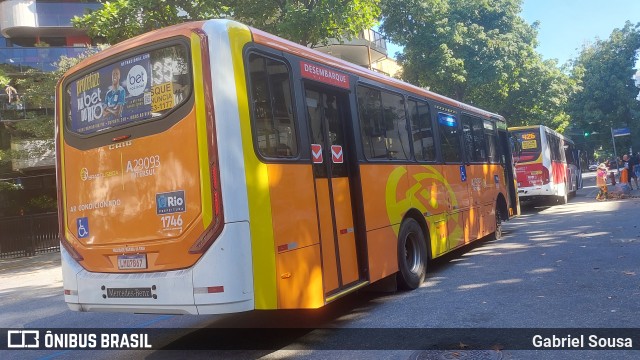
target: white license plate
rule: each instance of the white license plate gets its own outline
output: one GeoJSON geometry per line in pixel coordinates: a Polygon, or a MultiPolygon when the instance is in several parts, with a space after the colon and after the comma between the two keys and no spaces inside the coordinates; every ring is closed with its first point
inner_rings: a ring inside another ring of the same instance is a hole
{"type": "Polygon", "coordinates": [[[146,254],[135,254],[133,255],[118,255],[118,268],[122,270],[131,269],[147,269],[147,263],[146,254]]]}

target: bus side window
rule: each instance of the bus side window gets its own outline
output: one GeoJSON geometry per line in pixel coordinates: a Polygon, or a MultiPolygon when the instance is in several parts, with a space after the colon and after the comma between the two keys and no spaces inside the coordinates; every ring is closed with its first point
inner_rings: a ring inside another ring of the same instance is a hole
{"type": "Polygon", "coordinates": [[[362,86],[358,86],[357,96],[361,133],[365,156],[370,159],[405,160],[409,158],[410,152],[403,98],[398,95],[362,86]]]}
{"type": "Polygon", "coordinates": [[[439,112],[438,115],[438,124],[443,161],[449,163],[460,163],[462,160],[460,137],[457,119],[456,119],[455,115],[439,112]]]}
{"type": "Polygon", "coordinates": [[[495,126],[493,122],[489,120],[485,120],[484,125],[487,147],[488,154],[488,158],[490,163],[501,163],[501,153],[498,146],[497,137],[495,126]]]}
{"type": "Polygon", "coordinates": [[[411,135],[414,147],[415,155],[415,159],[419,161],[434,161],[436,156],[435,151],[435,146],[429,106],[426,102],[422,102],[410,100],[409,103],[409,116],[411,123],[411,135]]]}
{"type": "Polygon", "coordinates": [[[255,136],[259,153],[265,157],[274,158],[288,158],[297,156],[297,137],[293,112],[289,70],[284,62],[275,60],[253,53],[249,55],[249,62],[248,66],[255,136]]]}
{"type": "Polygon", "coordinates": [[[465,151],[468,161],[477,163],[486,162],[487,158],[485,145],[483,120],[477,117],[464,114],[461,116],[465,151]]]}

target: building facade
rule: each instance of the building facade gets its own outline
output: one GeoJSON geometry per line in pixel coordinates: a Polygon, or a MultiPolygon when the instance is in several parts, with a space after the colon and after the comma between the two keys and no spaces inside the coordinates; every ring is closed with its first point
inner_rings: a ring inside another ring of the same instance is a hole
{"type": "Polygon", "coordinates": [[[0,156],[5,153],[5,159],[0,159],[0,217],[20,216],[52,211],[56,209],[56,196],[54,154],[52,144],[53,140],[35,140],[21,135],[17,129],[20,122],[30,121],[35,117],[49,117],[53,119],[54,109],[23,96],[24,89],[19,86],[18,81],[39,72],[49,72],[55,70],[55,63],[63,56],[74,57],[84,52],[91,44],[91,40],[86,33],[73,27],[70,20],[75,16],[82,16],[86,9],[96,9],[103,6],[96,1],[42,0],[0,0],[0,74],[6,79],[1,85],[4,91],[0,92],[0,156]],[[7,155],[9,152],[18,153],[37,153],[38,155],[11,161],[7,155]]]}
{"type": "Polygon", "coordinates": [[[340,42],[334,39],[330,40],[328,44],[324,46],[317,46],[315,49],[350,62],[384,74],[395,78],[399,73],[401,68],[393,58],[389,57],[386,40],[380,33],[372,29],[368,29],[360,32],[358,36],[349,41],[340,42]]]}

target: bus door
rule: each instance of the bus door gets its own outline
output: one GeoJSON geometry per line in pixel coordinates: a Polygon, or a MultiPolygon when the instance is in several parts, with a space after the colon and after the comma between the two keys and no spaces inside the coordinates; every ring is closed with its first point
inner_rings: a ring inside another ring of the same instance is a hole
{"type": "Polygon", "coordinates": [[[349,164],[355,162],[355,159],[349,159],[345,132],[348,109],[348,94],[306,87],[305,92],[311,142],[311,147],[321,245],[325,296],[328,297],[342,289],[356,284],[361,277],[356,243],[355,216],[352,204],[349,176],[349,164]]]}
{"type": "Polygon", "coordinates": [[[507,126],[502,123],[497,122],[498,128],[498,134],[499,150],[501,154],[501,162],[504,167],[504,172],[508,195],[508,199],[509,217],[514,216],[520,216],[520,206],[517,191],[515,168],[513,160],[511,139],[508,132],[505,128],[507,126]]]}

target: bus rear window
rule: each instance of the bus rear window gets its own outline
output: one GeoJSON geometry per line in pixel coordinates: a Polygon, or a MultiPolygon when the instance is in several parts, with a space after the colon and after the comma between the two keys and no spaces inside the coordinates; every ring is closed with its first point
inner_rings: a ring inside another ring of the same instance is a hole
{"type": "Polygon", "coordinates": [[[85,135],[112,129],[131,124],[143,122],[160,117],[177,107],[189,97],[192,84],[187,48],[182,45],[175,45],[139,54],[101,67],[83,75],[66,85],[67,127],[70,131],[85,135]]]}
{"type": "Polygon", "coordinates": [[[540,142],[539,130],[535,129],[536,130],[526,130],[512,131],[511,133],[514,139],[518,143],[519,153],[518,157],[518,153],[514,154],[517,162],[524,162],[536,160],[539,156],[541,147],[540,142]]]}

